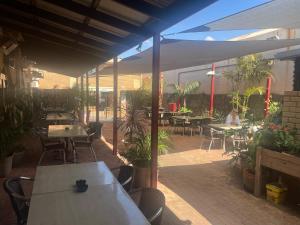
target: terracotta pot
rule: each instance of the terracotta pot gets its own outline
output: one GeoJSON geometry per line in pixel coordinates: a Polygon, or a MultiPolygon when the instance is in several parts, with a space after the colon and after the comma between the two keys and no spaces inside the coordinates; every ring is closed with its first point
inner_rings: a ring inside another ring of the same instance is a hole
{"type": "Polygon", "coordinates": [[[12,155],[5,158],[0,160],[0,177],[7,177],[10,173],[12,169],[12,160],[13,156],[12,155]]]}
{"type": "Polygon", "coordinates": [[[150,187],[151,185],[151,168],[149,167],[143,167],[135,166],[135,170],[134,185],[135,188],[143,188],[150,187]]]}
{"type": "Polygon", "coordinates": [[[25,151],[21,151],[19,152],[14,152],[13,156],[13,160],[12,164],[13,162],[13,167],[15,167],[19,165],[20,165],[20,164],[22,161],[24,157],[25,153],[25,151]]]}
{"type": "Polygon", "coordinates": [[[243,172],[243,185],[245,190],[252,193],[254,192],[255,178],[255,174],[249,169],[244,169],[243,172]]]}

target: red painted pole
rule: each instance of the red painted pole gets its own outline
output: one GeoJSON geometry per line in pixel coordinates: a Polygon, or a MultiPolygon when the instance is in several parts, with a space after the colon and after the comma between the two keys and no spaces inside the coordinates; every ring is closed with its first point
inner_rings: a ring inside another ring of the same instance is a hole
{"type": "Polygon", "coordinates": [[[215,75],[214,77],[215,69],[215,64],[212,64],[212,70],[213,74],[211,76],[211,91],[210,100],[210,104],[209,113],[211,117],[213,115],[214,99],[214,93],[215,83],[214,85],[215,79],[215,75]]]}
{"type": "Polygon", "coordinates": [[[151,129],[151,187],[156,188],[157,188],[158,174],[158,123],[159,113],[158,115],[159,108],[159,104],[160,70],[160,34],[155,34],[153,37],[153,42],[152,75],[152,106],[151,129]]]}
{"type": "Polygon", "coordinates": [[[265,117],[267,117],[269,113],[270,96],[271,90],[271,77],[270,75],[267,79],[266,91],[265,96],[265,117]]]}

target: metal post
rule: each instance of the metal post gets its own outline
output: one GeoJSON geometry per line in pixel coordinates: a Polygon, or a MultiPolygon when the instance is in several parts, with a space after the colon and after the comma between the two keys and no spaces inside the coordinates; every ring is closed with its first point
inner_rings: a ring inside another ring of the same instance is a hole
{"type": "Polygon", "coordinates": [[[118,59],[119,58],[115,57],[113,59],[113,85],[114,89],[113,102],[113,155],[115,155],[117,154],[118,142],[118,132],[117,119],[118,101],[118,59]]]}
{"type": "Polygon", "coordinates": [[[267,117],[269,113],[270,96],[271,90],[271,77],[270,75],[267,79],[266,91],[265,96],[265,115],[263,116],[267,117]]]}
{"type": "Polygon", "coordinates": [[[211,117],[213,115],[214,101],[214,90],[215,86],[214,81],[215,83],[215,74],[214,76],[215,70],[215,64],[212,64],[212,72],[213,74],[211,76],[211,89],[210,102],[209,113],[211,117]]]}
{"type": "Polygon", "coordinates": [[[80,116],[80,120],[83,124],[84,120],[84,80],[83,73],[80,78],[81,78],[81,84],[80,82],[81,88],[81,103],[80,116]]]}
{"type": "Polygon", "coordinates": [[[89,122],[89,80],[88,73],[86,73],[86,124],[90,123],[89,122]]]}
{"type": "Polygon", "coordinates": [[[99,107],[100,109],[99,104],[99,68],[97,64],[96,69],[96,121],[98,124],[99,120],[99,107]]]}
{"type": "Polygon", "coordinates": [[[159,90],[160,84],[159,86],[160,80],[160,34],[158,33],[153,36],[153,42],[152,75],[152,106],[151,129],[151,187],[155,188],[157,187],[158,173],[158,122],[159,116],[158,112],[159,108],[159,90]]]}

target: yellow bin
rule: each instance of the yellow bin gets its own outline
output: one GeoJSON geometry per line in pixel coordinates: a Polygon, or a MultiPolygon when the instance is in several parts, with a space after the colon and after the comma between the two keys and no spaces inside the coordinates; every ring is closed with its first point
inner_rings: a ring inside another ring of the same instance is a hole
{"type": "Polygon", "coordinates": [[[286,197],[287,189],[288,188],[281,186],[283,185],[277,184],[268,184],[266,185],[267,193],[267,200],[268,200],[276,204],[280,204],[284,202],[286,197]]]}

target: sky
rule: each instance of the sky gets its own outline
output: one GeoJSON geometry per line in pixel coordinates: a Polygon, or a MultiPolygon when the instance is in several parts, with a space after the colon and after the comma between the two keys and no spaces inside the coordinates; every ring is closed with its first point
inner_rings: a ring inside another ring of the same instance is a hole
{"type": "MultiPolygon", "coordinates": [[[[198,26],[203,25],[207,23],[241,11],[270,1],[271,0],[219,0],[213,4],[189,17],[169,28],[160,34],[166,38],[175,39],[203,40],[219,40],[217,41],[225,40],[242,35],[248,33],[254,32],[255,30],[226,31],[205,32],[199,33],[179,34],[175,34],[184,30],[198,26]]],[[[138,53],[135,47],[121,54],[119,57],[123,59],[130,56],[138,53]]],[[[142,51],[151,47],[152,45],[152,38],[143,42],[141,50],[142,51]]]]}

